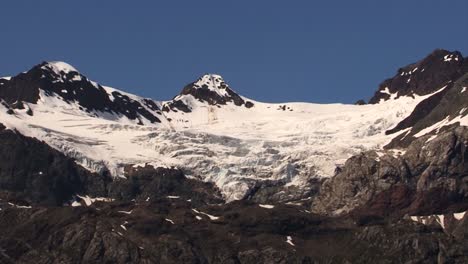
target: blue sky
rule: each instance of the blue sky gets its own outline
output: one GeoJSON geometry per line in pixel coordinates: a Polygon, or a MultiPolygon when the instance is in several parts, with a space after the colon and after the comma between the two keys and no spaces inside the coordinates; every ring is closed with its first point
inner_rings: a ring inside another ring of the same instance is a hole
{"type": "Polygon", "coordinates": [[[32,1],[19,0],[3,2],[0,18],[0,75],[13,75],[45,60],[63,60],[73,65],[90,78],[106,85],[160,100],[172,98],[187,84],[206,72],[222,74],[234,90],[245,96],[262,101],[279,102],[288,101],[329,102],[352,103],[361,98],[369,98],[383,79],[393,76],[398,68],[421,59],[436,48],[461,51],[464,56],[468,56],[468,0],[357,1],[242,1],[106,1],[32,1]]]}

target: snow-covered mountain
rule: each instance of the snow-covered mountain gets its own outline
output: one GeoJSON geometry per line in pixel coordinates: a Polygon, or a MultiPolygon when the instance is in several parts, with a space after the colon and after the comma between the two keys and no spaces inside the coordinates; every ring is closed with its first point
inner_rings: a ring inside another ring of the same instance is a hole
{"type": "Polygon", "coordinates": [[[0,263],[315,263],[468,263],[468,237],[468,59],[455,52],[436,50],[424,59],[399,70],[395,76],[383,82],[368,104],[361,100],[358,105],[336,104],[290,103],[275,104],[260,102],[238,95],[219,75],[207,74],[187,86],[171,101],[160,101],[144,98],[93,82],[65,62],[44,62],[17,76],[0,78],[0,263]]]}
{"type": "MultiPolygon", "coordinates": [[[[408,132],[408,126],[391,133],[386,133],[410,116],[418,104],[440,94],[444,94],[453,86],[451,82],[466,72],[466,62],[460,54],[436,51],[420,63],[408,66],[398,71],[397,76],[384,82],[368,105],[322,104],[292,102],[277,104],[260,102],[238,95],[219,75],[207,74],[183,88],[180,94],[169,101],[157,101],[131,94],[91,81],[72,66],[62,62],[46,62],[14,77],[0,79],[0,96],[3,100],[0,110],[0,122],[10,129],[15,129],[24,135],[37,138],[69,156],[91,171],[102,173],[108,171],[114,177],[126,177],[125,167],[151,164],[157,167],[179,167],[187,175],[200,180],[215,183],[227,201],[242,199],[264,183],[275,187],[275,193],[271,199],[279,201],[297,200],[308,197],[316,182],[334,175],[336,169],[342,166],[349,157],[364,151],[372,150],[397,156],[403,153],[396,143],[394,148],[383,149],[393,139],[408,132]],[[410,80],[402,89],[401,75],[410,80]]],[[[463,125],[468,125],[466,111],[462,111],[457,120],[463,125]]]]}

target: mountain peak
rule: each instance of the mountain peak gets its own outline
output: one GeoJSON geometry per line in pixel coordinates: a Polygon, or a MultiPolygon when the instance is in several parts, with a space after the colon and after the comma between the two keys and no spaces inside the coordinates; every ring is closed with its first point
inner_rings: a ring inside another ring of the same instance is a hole
{"type": "Polygon", "coordinates": [[[449,84],[460,77],[468,71],[468,59],[465,59],[459,51],[453,51],[453,52],[441,49],[436,49],[423,59],[415,63],[410,64],[399,69],[394,77],[388,79],[381,83],[379,88],[368,103],[377,103],[393,98],[397,98],[401,96],[426,95],[432,93],[449,84]]]}
{"type": "Polygon", "coordinates": [[[86,80],[88,79],[80,73],[76,68],[69,64],[65,62],[59,61],[52,61],[50,62],[44,62],[40,64],[33,68],[41,72],[41,77],[46,78],[54,82],[63,82],[72,81],[70,82],[86,80]]]}
{"type": "Polygon", "coordinates": [[[225,105],[229,103],[232,103],[237,106],[244,106],[248,108],[252,107],[253,103],[245,100],[229,87],[229,86],[224,80],[222,76],[217,74],[204,74],[195,81],[185,86],[179,95],[175,97],[172,101],[167,102],[163,108],[163,111],[176,111],[191,112],[194,106],[193,101],[197,101],[201,103],[206,103],[210,105],[225,105]]]}
{"type": "MultiPolygon", "coordinates": [[[[38,104],[42,102],[39,100],[48,97],[57,99],[69,104],[77,104],[77,111],[86,112],[86,115],[94,116],[99,115],[109,118],[119,118],[124,116],[130,120],[135,120],[136,124],[153,123],[160,123],[160,110],[158,105],[153,101],[148,99],[133,97],[127,95],[117,90],[109,88],[105,88],[97,83],[90,80],[85,76],[78,72],[76,68],[67,63],[59,61],[43,62],[35,66],[27,72],[21,73],[9,79],[1,79],[0,84],[0,98],[10,105],[14,108],[19,108],[14,105],[22,107],[23,103],[30,104],[38,104]]],[[[34,114],[32,111],[30,115],[34,114]]]]}
{"type": "Polygon", "coordinates": [[[228,95],[228,90],[230,90],[229,86],[226,84],[222,76],[215,74],[204,74],[204,75],[194,82],[188,85],[182,90],[181,94],[193,94],[195,90],[202,89],[207,90],[213,92],[222,97],[228,95]]]}
{"type": "Polygon", "coordinates": [[[71,72],[75,72],[78,73],[78,70],[71,65],[65,62],[61,61],[52,61],[50,62],[44,62],[42,65],[42,69],[47,68],[54,71],[54,72],[58,74],[63,73],[67,74],[71,72]]]}

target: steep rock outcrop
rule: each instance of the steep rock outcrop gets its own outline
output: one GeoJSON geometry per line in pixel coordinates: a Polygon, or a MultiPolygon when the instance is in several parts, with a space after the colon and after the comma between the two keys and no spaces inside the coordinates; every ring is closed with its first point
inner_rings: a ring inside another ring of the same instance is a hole
{"type": "Polygon", "coordinates": [[[351,157],[334,177],[324,182],[318,196],[314,198],[312,209],[314,212],[326,214],[342,214],[354,212],[365,215],[374,215],[383,217],[395,215],[400,216],[405,214],[420,215],[462,210],[468,208],[468,127],[457,127],[439,134],[436,138],[431,139],[430,136],[424,136],[412,142],[404,154],[398,155],[395,150],[390,150],[385,153],[367,152],[351,157]]]}
{"type": "Polygon", "coordinates": [[[0,192],[3,200],[21,200],[29,204],[57,205],[61,205],[70,201],[75,194],[80,193],[84,193],[94,196],[106,196],[107,192],[106,187],[111,180],[110,176],[103,174],[101,175],[90,172],[78,165],[71,159],[37,139],[26,137],[15,131],[9,130],[0,124],[0,192]]]}
{"type": "Polygon", "coordinates": [[[232,103],[237,106],[243,106],[249,109],[255,105],[251,102],[245,100],[229,87],[221,76],[213,74],[205,74],[196,81],[189,84],[184,87],[180,94],[171,101],[165,103],[162,110],[167,112],[170,111],[180,111],[188,113],[192,111],[193,104],[192,99],[210,105],[225,105],[228,103],[232,103]]]}
{"type": "Polygon", "coordinates": [[[392,94],[397,98],[401,96],[424,95],[432,93],[438,90],[444,86],[460,77],[468,71],[468,60],[463,57],[461,53],[457,51],[453,52],[441,49],[437,49],[422,60],[399,69],[396,75],[380,84],[378,89],[368,103],[374,104],[384,100],[390,99],[392,94]]]}

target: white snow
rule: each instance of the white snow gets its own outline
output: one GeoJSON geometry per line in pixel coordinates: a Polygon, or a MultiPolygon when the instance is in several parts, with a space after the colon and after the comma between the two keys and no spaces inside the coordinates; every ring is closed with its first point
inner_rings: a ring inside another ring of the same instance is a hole
{"type": "Polygon", "coordinates": [[[430,142],[431,141],[437,137],[437,135],[432,135],[432,136],[428,138],[426,142],[430,142]]]}
{"type": "Polygon", "coordinates": [[[178,199],[181,197],[177,196],[167,196],[168,199],[178,199]]]}
{"type": "MultiPolygon", "coordinates": [[[[398,94],[398,92],[394,93],[392,93],[390,92],[388,87],[385,87],[384,90],[381,90],[380,93],[382,93],[390,95],[390,100],[393,100],[397,98],[398,94]]],[[[385,102],[385,101],[386,100],[382,99],[381,98],[380,103],[385,102]]],[[[408,83],[409,81],[411,79],[408,79],[408,83]]]]}
{"type": "Polygon", "coordinates": [[[169,222],[174,225],[175,224],[173,220],[166,218],[165,217],[165,221],[169,222]]]}
{"type": "Polygon", "coordinates": [[[71,205],[73,207],[77,207],[81,206],[81,203],[77,201],[73,201],[71,205]]]}
{"type": "Polygon", "coordinates": [[[450,116],[448,116],[444,119],[443,120],[436,123],[431,126],[426,128],[415,134],[415,137],[420,137],[434,131],[435,131],[436,135],[442,127],[451,125],[456,123],[459,122],[461,126],[468,126],[468,115],[464,115],[460,113],[460,115],[455,117],[456,118],[450,118],[450,116]]]}
{"type": "Polygon", "coordinates": [[[5,77],[0,77],[0,79],[11,80],[11,77],[7,76],[5,77]]]}
{"type": "Polygon", "coordinates": [[[51,66],[49,67],[58,75],[60,75],[61,72],[67,73],[72,72],[77,72],[79,71],[69,64],[61,61],[51,61],[53,62],[48,62],[47,66],[51,66]]]}
{"type": "Polygon", "coordinates": [[[388,87],[385,87],[384,90],[379,91],[382,93],[389,94],[390,95],[391,94],[388,87]]]}
{"type": "Polygon", "coordinates": [[[88,195],[85,196],[75,195],[84,201],[86,205],[86,206],[90,206],[95,202],[99,201],[102,202],[109,202],[113,201],[113,199],[104,197],[97,197],[93,198],[88,196],[88,195]]]}
{"type": "Polygon", "coordinates": [[[194,83],[194,87],[197,88],[206,88],[216,93],[222,97],[226,96],[228,95],[226,91],[227,90],[220,87],[220,86],[224,81],[224,80],[220,75],[212,74],[205,74],[198,80],[194,83]]]}
{"type": "Polygon", "coordinates": [[[287,236],[286,239],[286,243],[290,244],[291,246],[295,246],[295,245],[292,240],[292,237],[291,236],[287,236]]]}
{"type": "Polygon", "coordinates": [[[447,54],[449,55],[445,55],[443,59],[444,59],[445,62],[450,62],[452,60],[453,56],[452,54],[447,54]]]}
{"type": "Polygon", "coordinates": [[[118,213],[128,214],[128,215],[132,213],[133,210],[129,210],[131,211],[118,211],[118,213]]]}
{"type": "Polygon", "coordinates": [[[216,220],[220,218],[216,216],[215,216],[202,212],[199,211],[195,209],[192,209],[192,211],[198,214],[202,214],[207,216],[211,219],[209,220],[216,220]]]}
{"type": "Polygon", "coordinates": [[[463,219],[464,215],[465,217],[466,211],[463,212],[458,213],[454,213],[453,215],[456,220],[460,220],[463,219]]]}
{"type": "MultiPolygon", "coordinates": [[[[415,222],[421,223],[425,225],[431,223],[431,219],[433,222],[434,220],[444,229],[446,228],[445,223],[445,215],[441,214],[442,215],[438,215],[418,216],[411,216],[410,219],[415,222]]],[[[453,214],[453,216],[456,220],[460,221],[459,220],[463,219],[464,216],[466,212],[465,210],[464,212],[456,213],[453,214]]]]}
{"type": "Polygon", "coordinates": [[[274,207],[274,205],[260,204],[259,203],[259,207],[265,208],[268,209],[273,209],[274,207]]]}
{"type": "Polygon", "coordinates": [[[464,93],[466,91],[467,87],[463,87],[461,91],[461,93],[464,93]]]}
{"type": "Polygon", "coordinates": [[[33,207],[29,206],[22,206],[14,204],[15,203],[8,202],[9,205],[16,208],[23,209],[30,209],[33,207]]]}
{"type": "Polygon", "coordinates": [[[445,215],[437,215],[436,217],[436,221],[440,224],[443,229],[445,229],[444,216],[445,215]]]}
{"type": "MultiPolygon", "coordinates": [[[[39,104],[29,104],[35,115],[30,116],[24,111],[16,111],[16,115],[8,115],[4,106],[0,104],[0,121],[8,128],[17,130],[24,135],[40,139],[74,159],[81,165],[94,172],[108,170],[116,177],[124,177],[123,166],[135,164],[150,164],[156,167],[175,167],[183,169],[189,177],[215,183],[228,201],[241,199],[253,185],[252,180],[284,180],[288,186],[305,184],[311,177],[331,177],[336,167],[341,165],[351,156],[366,150],[379,150],[396,135],[385,135],[385,131],[393,127],[412,112],[415,106],[430,95],[397,98],[397,93],[390,93],[388,88],[380,92],[390,94],[391,99],[377,104],[360,106],[343,104],[287,103],[277,104],[257,102],[249,99],[255,106],[250,109],[230,103],[219,107],[200,102],[190,95],[182,97],[192,108],[192,113],[174,112],[164,112],[157,115],[161,122],[153,124],[141,117],[143,125],[137,125],[138,120],[132,120],[114,113],[104,112],[87,113],[79,109],[79,105],[73,102],[64,102],[59,95],[46,95],[41,89],[39,104]],[[277,110],[282,104],[290,107],[293,111],[277,110]]],[[[206,75],[196,83],[216,89],[222,94],[224,89],[218,88],[223,79],[217,75],[206,75]]],[[[104,86],[109,95],[115,90],[132,100],[142,102],[143,98],[104,86]]],[[[76,70],[60,63],[53,63],[59,72],[76,70]]],[[[155,102],[159,107],[166,102],[155,102]]]]}

